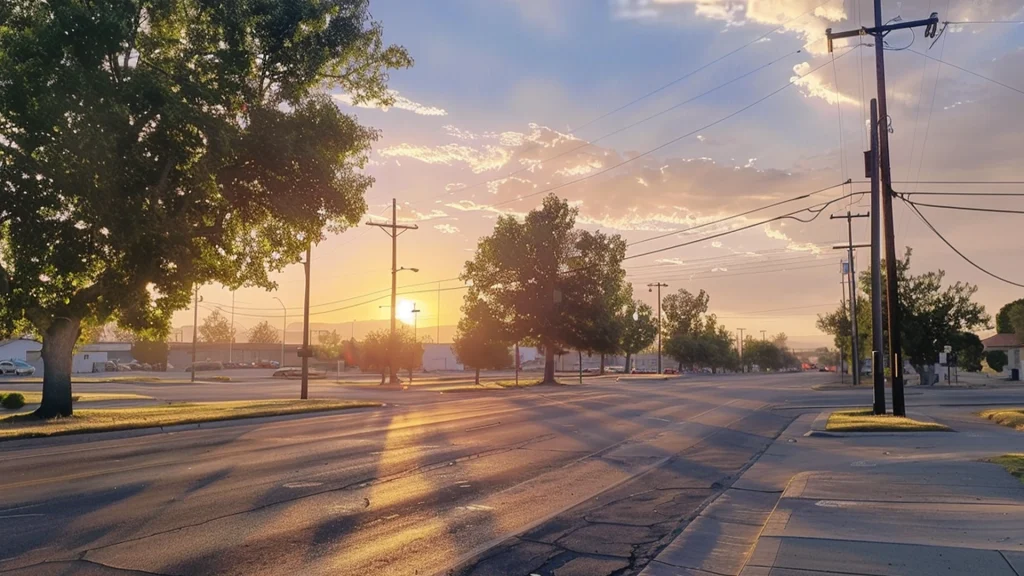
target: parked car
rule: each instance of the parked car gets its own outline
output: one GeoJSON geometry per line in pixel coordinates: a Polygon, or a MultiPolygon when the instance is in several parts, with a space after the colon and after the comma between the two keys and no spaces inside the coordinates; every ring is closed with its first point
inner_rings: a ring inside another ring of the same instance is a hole
{"type": "MultiPolygon", "coordinates": [[[[222,370],[224,367],[223,363],[216,361],[197,361],[194,366],[196,371],[209,371],[222,370]]],[[[185,368],[185,372],[193,372],[193,366],[191,365],[185,368]]]]}
{"type": "Polygon", "coordinates": [[[663,370],[663,374],[670,375],[674,375],[678,374],[678,370],[671,368],[667,368],[663,370]]]}
{"type": "Polygon", "coordinates": [[[34,374],[36,368],[20,360],[5,360],[0,362],[0,374],[6,375],[11,374],[18,376],[26,376],[34,374]]]}
{"type": "Polygon", "coordinates": [[[256,363],[256,367],[261,368],[271,368],[276,369],[280,368],[280,364],[278,361],[270,360],[261,360],[256,363]]]}

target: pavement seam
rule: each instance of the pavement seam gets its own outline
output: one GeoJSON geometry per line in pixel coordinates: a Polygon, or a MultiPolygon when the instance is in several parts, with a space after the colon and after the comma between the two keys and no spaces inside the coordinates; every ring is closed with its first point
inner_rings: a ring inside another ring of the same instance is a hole
{"type": "Polygon", "coordinates": [[[716,576],[733,576],[735,575],[726,574],[708,570],[679,566],[660,560],[655,559],[650,562],[653,563],[657,563],[673,568],[681,568],[695,572],[708,574],[716,576]]]}
{"type": "Polygon", "coordinates": [[[1022,576],[1016,569],[1006,556],[1002,550],[998,550],[998,552],[1003,559],[1016,576],[1022,576]]]}

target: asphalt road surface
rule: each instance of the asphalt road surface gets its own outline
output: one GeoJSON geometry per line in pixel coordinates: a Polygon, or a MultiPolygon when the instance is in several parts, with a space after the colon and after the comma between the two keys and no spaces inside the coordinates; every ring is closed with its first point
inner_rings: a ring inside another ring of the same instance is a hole
{"type": "MultiPolygon", "coordinates": [[[[820,393],[809,390],[828,375],[797,374],[682,378],[665,381],[620,382],[595,379],[582,386],[450,394],[370,391],[318,384],[321,395],[379,397],[389,401],[384,408],[117,439],[68,438],[0,444],[0,574],[304,574],[361,575],[636,574],[715,496],[728,487],[804,408],[822,403],[868,405],[870,392],[820,393]]],[[[234,382],[206,389],[227,396],[244,388],[234,382]]],[[[102,388],[154,394],[153,387],[117,385],[102,388]]],[[[259,394],[258,385],[244,386],[246,396],[259,394]]],[[[945,401],[965,391],[947,391],[945,401]]],[[[1006,392],[1007,402],[1022,396],[1006,392]]]]}

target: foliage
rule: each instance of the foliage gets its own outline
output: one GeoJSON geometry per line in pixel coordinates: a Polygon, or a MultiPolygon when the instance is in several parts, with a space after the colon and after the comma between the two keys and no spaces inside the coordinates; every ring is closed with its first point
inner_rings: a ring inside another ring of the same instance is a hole
{"type": "Polygon", "coordinates": [[[25,398],[23,394],[16,392],[13,392],[4,394],[2,400],[0,400],[0,406],[9,410],[16,410],[22,408],[25,404],[25,398]]]}
{"type": "Polygon", "coordinates": [[[342,339],[335,329],[329,332],[320,332],[318,335],[318,343],[314,350],[316,358],[327,360],[333,360],[340,359],[342,342],[342,339]]]}
{"type": "MultiPolygon", "coordinates": [[[[923,373],[924,367],[937,361],[939,352],[961,333],[989,326],[990,318],[983,306],[971,300],[977,291],[977,286],[959,282],[944,287],[942,282],[945,274],[942,270],[916,275],[910,275],[911,250],[908,246],[904,258],[897,262],[897,282],[900,308],[902,352],[919,373],[923,373]]],[[[870,351],[871,333],[870,303],[867,297],[871,286],[870,272],[865,272],[860,279],[860,289],[866,296],[858,298],[858,323],[861,351],[870,351]]],[[[849,342],[850,325],[848,312],[841,306],[836,311],[818,318],[817,324],[819,329],[834,336],[837,346],[849,342]]],[[[886,283],[883,277],[883,311],[886,305],[886,283]]],[[[888,331],[887,324],[882,330],[888,331]]]]}
{"type": "Polygon", "coordinates": [[[625,255],[625,241],[618,237],[574,229],[578,210],[553,194],[544,199],[542,207],[528,213],[522,221],[513,216],[499,217],[491,236],[480,239],[473,259],[466,263],[461,279],[471,283],[466,301],[486,300],[491,313],[510,340],[537,345],[545,351],[545,382],[554,382],[554,353],[573,344],[583,349],[596,350],[604,344],[597,340],[606,336],[609,309],[613,312],[623,290],[624,276],[621,263],[625,255]]]}
{"type": "Polygon", "coordinates": [[[954,335],[949,344],[956,356],[958,366],[966,371],[975,372],[981,371],[982,367],[981,363],[984,352],[984,346],[979,338],[976,334],[969,332],[962,332],[954,335]]]}
{"type": "Polygon", "coordinates": [[[457,330],[452,348],[459,362],[477,371],[477,383],[479,383],[479,370],[498,370],[511,367],[514,362],[509,351],[510,343],[503,326],[494,316],[486,302],[482,300],[471,300],[467,299],[462,307],[463,315],[458,324],[457,330]]]}
{"type": "Polygon", "coordinates": [[[1024,298],[1022,298],[1008,303],[1001,307],[995,319],[997,333],[1021,333],[1015,329],[1010,319],[1010,311],[1016,306],[1020,305],[1024,306],[1024,298]]]}
{"type": "Polygon", "coordinates": [[[825,347],[815,349],[815,354],[817,359],[816,363],[820,366],[836,366],[839,362],[839,351],[825,347]]]}
{"type": "Polygon", "coordinates": [[[663,299],[662,308],[664,316],[664,351],[682,365],[710,368],[736,369],[739,365],[737,353],[733,346],[733,339],[726,329],[718,323],[717,318],[714,314],[707,314],[710,297],[703,289],[695,295],[684,289],[680,289],[677,293],[668,295],[663,299]]]}
{"type": "Polygon", "coordinates": [[[361,348],[358,342],[353,337],[352,339],[342,342],[340,347],[339,358],[345,362],[346,366],[361,366],[361,348]]]}
{"type": "Polygon", "coordinates": [[[253,343],[258,343],[273,344],[280,343],[280,339],[275,328],[270,325],[269,322],[264,320],[252,327],[247,333],[248,342],[253,343]]]}
{"type": "Polygon", "coordinates": [[[366,207],[363,196],[373,179],[361,172],[376,133],[340,111],[326,91],[337,85],[356,102],[389,103],[387,70],[412,65],[404,48],[382,44],[382,29],[370,16],[367,0],[295,0],[287,2],[202,2],[195,0],[142,0],[111,2],[41,2],[37,0],[6,0],[0,13],[0,180],[6,187],[0,221],[0,332],[9,333],[30,325],[43,337],[44,395],[40,416],[70,415],[70,357],[81,326],[113,320],[126,329],[166,332],[173,312],[187,306],[193,286],[215,281],[233,288],[244,285],[274,288],[268,274],[298,261],[300,253],[326,229],[339,231],[358,222],[366,207]]]}
{"type": "Polygon", "coordinates": [[[211,342],[226,343],[235,341],[235,330],[231,326],[227,318],[222,315],[218,310],[214,310],[204,319],[198,329],[200,342],[211,342]]]}
{"type": "Polygon", "coordinates": [[[1001,350],[990,350],[985,352],[984,358],[987,365],[993,370],[1000,373],[1005,368],[1009,361],[1008,357],[1005,351],[1001,350]]]}
{"type": "MultiPolygon", "coordinates": [[[[380,372],[382,379],[382,384],[390,364],[391,342],[390,331],[385,328],[368,333],[361,346],[360,368],[365,371],[380,372]]],[[[395,348],[396,369],[414,370],[420,367],[422,362],[422,345],[415,340],[411,331],[404,326],[395,331],[395,348]]]]}
{"type": "Polygon", "coordinates": [[[708,312],[709,296],[702,288],[695,296],[685,289],[681,289],[676,293],[665,296],[662,301],[662,311],[664,319],[664,329],[667,334],[694,334],[700,332],[704,326],[704,315],[708,312]]]}
{"type": "Polygon", "coordinates": [[[626,356],[626,369],[630,370],[630,357],[646,349],[654,343],[657,337],[658,325],[651,306],[638,300],[634,300],[632,307],[627,309],[623,321],[623,328],[620,341],[620,349],[626,356]]]}
{"type": "Polygon", "coordinates": [[[1024,303],[1018,303],[1011,307],[1008,314],[1013,333],[1017,336],[1018,342],[1024,344],[1024,303]]]}

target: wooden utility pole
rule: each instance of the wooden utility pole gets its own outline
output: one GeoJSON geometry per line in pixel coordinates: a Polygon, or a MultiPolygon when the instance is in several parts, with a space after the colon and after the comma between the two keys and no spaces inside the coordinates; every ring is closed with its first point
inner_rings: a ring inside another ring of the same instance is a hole
{"type": "Polygon", "coordinates": [[[866,163],[867,175],[871,181],[871,268],[872,290],[871,295],[872,317],[872,366],[873,388],[873,412],[877,415],[884,415],[886,411],[884,376],[884,337],[882,309],[881,270],[881,229],[879,216],[881,208],[879,161],[878,147],[879,143],[878,115],[877,100],[871,99],[871,117],[870,149],[867,153],[866,163]]]}
{"type": "Polygon", "coordinates": [[[300,398],[304,400],[308,398],[308,362],[309,358],[312,354],[309,344],[310,337],[309,326],[310,292],[310,272],[311,242],[307,246],[306,255],[304,263],[305,279],[304,309],[303,314],[303,328],[302,363],[300,398]]]}
{"type": "Polygon", "coordinates": [[[398,385],[397,369],[395,359],[396,337],[396,308],[397,274],[399,270],[397,263],[397,238],[403,231],[419,229],[417,225],[398,225],[397,220],[397,201],[393,198],[392,207],[392,219],[390,223],[374,222],[366,222],[370,226],[377,226],[392,238],[392,274],[390,318],[389,357],[389,383],[394,386],[398,385]]]}
{"type": "Polygon", "coordinates": [[[657,288],[657,303],[658,325],[658,354],[657,358],[658,374],[662,374],[662,334],[661,301],[661,287],[668,287],[666,283],[657,282],[657,283],[648,283],[649,292],[656,288],[657,288]]]}
{"type": "Polygon", "coordinates": [[[743,334],[746,329],[744,328],[737,328],[738,336],[738,355],[740,360],[740,364],[741,372],[745,372],[745,368],[743,364],[743,334]]]}
{"type": "Polygon", "coordinates": [[[194,285],[194,319],[192,345],[192,363],[190,377],[190,382],[195,382],[197,350],[197,337],[198,315],[198,306],[199,300],[198,289],[198,285],[194,285]]]}
{"type": "Polygon", "coordinates": [[[939,21],[937,13],[933,12],[928,19],[902,22],[893,22],[883,25],[881,0],[874,0],[874,27],[835,33],[830,29],[825,30],[830,53],[835,39],[867,35],[873,36],[876,60],[876,84],[878,104],[879,122],[875,127],[879,135],[879,161],[881,184],[881,200],[884,217],[886,264],[887,305],[889,333],[889,350],[894,416],[906,416],[902,367],[901,322],[899,315],[897,272],[897,259],[895,245],[892,200],[893,195],[889,146],[889,117],[887,111],[884,58],[884,37],[889,31],[924,27],[924,38],[935,38],[939,21]]]}
{"type": "Polygon", "coordinates": [[[848,267],[847,271],[850,297],[851,339],[852,378],[854,387],[860,384],[860,379],[859,334],[858,335],[856,298],[857,292],[853,248],[868,247],[870,244],[860,244],[854,245],[852,239],[852,219],[869,217],[869,214],[853,214],[848,210],[845,215],[831,215],[830,219],[842,218],[848,220],[848,241],[847,245],[832,247],[836,249],[846,249],[848,253],[848,267]]]}

